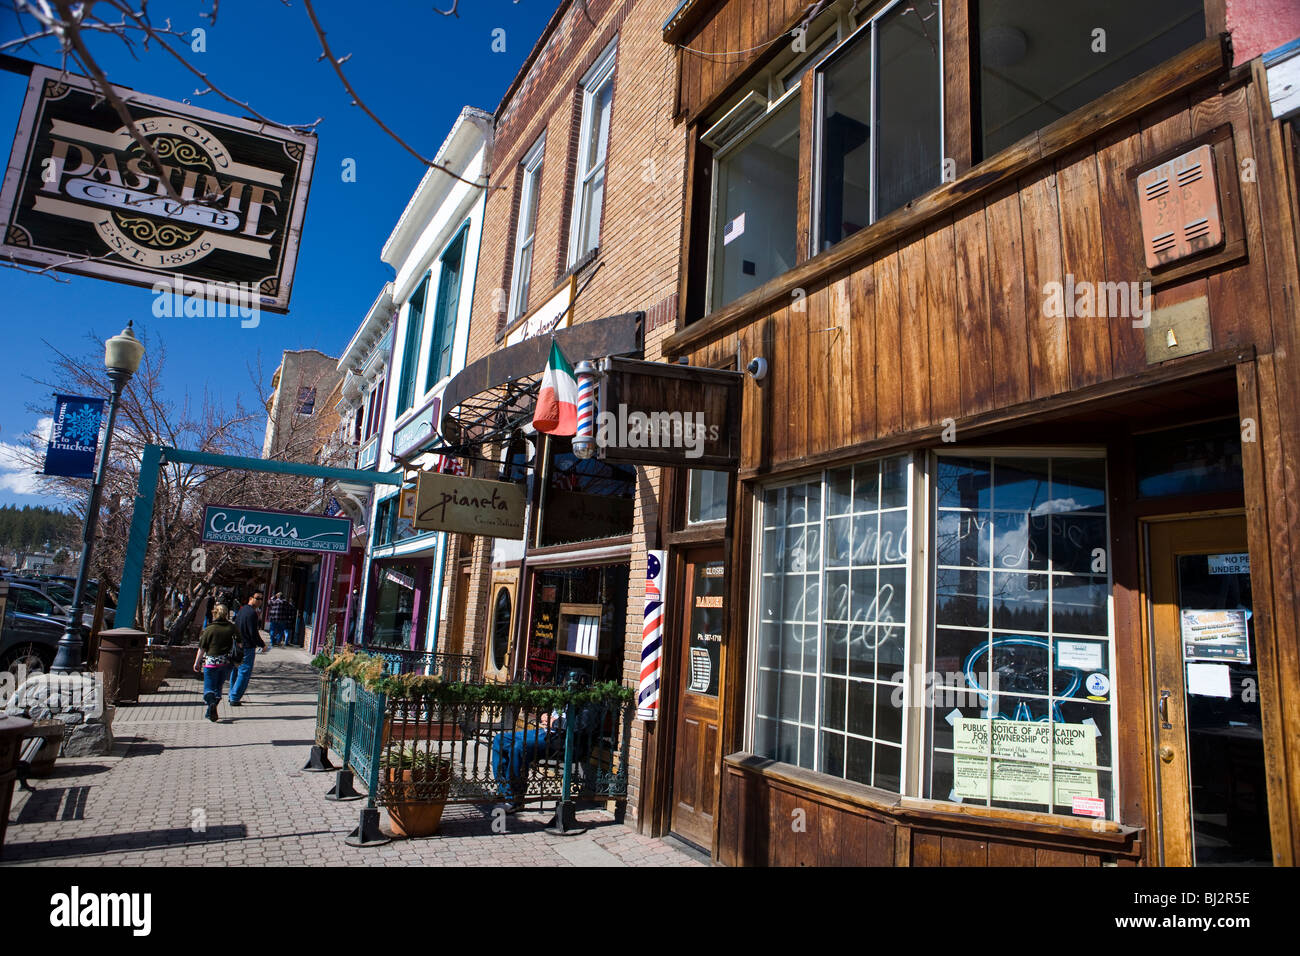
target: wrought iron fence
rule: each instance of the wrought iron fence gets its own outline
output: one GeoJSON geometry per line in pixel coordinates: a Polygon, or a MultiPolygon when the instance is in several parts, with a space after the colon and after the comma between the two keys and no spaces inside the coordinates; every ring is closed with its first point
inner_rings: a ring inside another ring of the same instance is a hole
{"type": "Polygon", "coordinates": [[[389,674],[416,673],[442,676],[446,681],[465,682],[474,681],[477,676],[474,655],[437,652],[421,652],[398,648],[370,647],[364,651],[383,658],[389,674]]]}
{"type": "MultiPolygon", "coordinates": [[[[368,690],[356,681],[327,674],[322,677],[317,718],[317,743],[334,750],[367,788],[371,807],[404,803],[508,803],[517,805],[548,800],[623,801],[627,798],[633,701],[609,699],[569,704],[554,708],[499,701],[513,696],[514,684],[475,685],[493,699],[439,702],[425,698],[390,696],[368,690]]],[[[527,690],[564,691],[561,687],[527,684],[527,690]]]]}

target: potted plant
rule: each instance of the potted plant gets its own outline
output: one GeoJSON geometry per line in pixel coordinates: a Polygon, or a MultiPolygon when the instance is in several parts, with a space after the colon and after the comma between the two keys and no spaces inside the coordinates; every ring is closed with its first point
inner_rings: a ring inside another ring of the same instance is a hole
{"type": "Polygon", "coordinates": [[[396,836],[413,837],[430,836],[436,832],[440,823],[450,786],[452,768],[451,761],[427,749],[411,746],[396,750],[389,750],[381,757],[380,769],[388,788],[399,790],[400,799],[387,807],[392,829],[396,836]]]}
{"type": "Polygon", "coordinates": [[[157,692],[168,674],[171,664],[170,658],[156,655],[148,655],[144,657],[140,683],[140,693],[152,694],[157,692]]]}

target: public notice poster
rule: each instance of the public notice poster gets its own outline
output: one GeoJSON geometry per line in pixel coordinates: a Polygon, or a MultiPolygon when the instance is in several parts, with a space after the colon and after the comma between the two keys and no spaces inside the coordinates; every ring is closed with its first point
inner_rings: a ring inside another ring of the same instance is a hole
{"type": "Polygon", "coordinates": [[[1249,635],[1247,611],[1243,609],[1182,609],[1181,614],[1181,628],[1184,647],[1184,659],[1188,661],[1234,661],[1242,663],[1250,663],[1249,635]]]}
{"type": "Polygon", "coordinates": [[[1051,762],[1091,765],[1096,764],[1096,730],[1093,725],[961,718],[954,725],[954,795],[964,799],[988,800],[990,777],[992,781],[992,800],[1070,806],[1074,797],[1099,797],[1097,771],[1056,766],[1055,771],[1055,791],[1053,795],[1051,762]]]}

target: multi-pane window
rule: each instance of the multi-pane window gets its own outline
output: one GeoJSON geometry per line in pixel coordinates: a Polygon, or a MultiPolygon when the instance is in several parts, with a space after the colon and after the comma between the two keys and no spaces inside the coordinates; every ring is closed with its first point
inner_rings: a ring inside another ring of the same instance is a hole
{"type": "Polygon", "coordinates": [[[425,390],[431,390],[438,381],[450,374],[452,350],[454,345],[456,321],[459,308],[464,261],[464,251],[467,228],[462,228],[446,249],[440,258],[439,283],[433,319],[429,362],[425,390]]]}
{"type": "Polygon", "coordinates": [[[932,455],[928,469],[904,455],[826,471],[812,480],[764,489],[761,495],[757,605],[754,624],[751,749],[758,755],[895,792],[963,803],[1087,817],[1116,818],[1110,581],[1104,457],[1083,453],[1054,456],[947,454],[932,455]],[[911,508],[914,484],[925,480],[931,490],[928,509],[911,508]],[[922,528],[929,546],[918,553],[910,544],[922,528]]]}
{"type": "Polygon", "coordinates": [[[606,176],[605,171],[612,104],[613,80],[616,48],[612,43],[582,81],[582,113],[574,190],[574,205],[569,254],[570,266],[598,246],[606,176]]]}
{"type": "Polygon", "coordinates": [[[864,26],[818,68],[820,130],[818,141],[818,250],[826,249],[940,183],[942,171],[942,84],[940,3],[936,0],[894,3],[864,26]]]}
{"type": "Polygon", "coordinates": [[[406,333],[403,345],[401,369],[398,385],[396,414],[400,415],[411,407],[414,401],[423,328],[424,313],[430,277],[426,275],[408,302],[406,333]]]}
{"type": "Polygon", "coordinates": [[[512,321],[525,313],[528,305],[538,205],[540,193],[539,188],[543,161],[545,140],[544,135],[527,153],[522,163],[522,175],[508,320],[512,321]]]}
{"type": "Polygon", "coordinates": [[[927,670],[935,677],[927,691],[928,732],[925,794],[937,799],[1054,813],[1111,817],[1115,815],[1112,745],[1112,690],[1105,464],[1103,457],[1029,458],[939,455],[934,488],[933,623],[927,670]]]}
{"type": "Polygon", "coordinates": [[[748,133],[718,150],[715,166],[714,221],[712,237],[710,309],[720,308],[796,265],[799,143],[799,96],[793,92],[775,109],[771,111],[748,133]]]}
{"type": "Polygon", "coordinates": [[[298,390],[296,413],[300,415],[312,415],[316,396],[316,391],[315,387],[309,386],[300,386],[298,390]]]}
{"type": "Polygon", "coordinates": [[[760,607],[753,748],[757,754],[898,793],[902,786],[904,725],[903,688],[908,633],[909,509],[910,459],[899,457],[824,472],[818,480],[766,490],[763,496],[760,607]]]}
{"type": "Polygon", "coordinates": [[[980,40],[977,144],[987,158],[1205,38],[1205,0],[1091,0],[1085,3],[1044,3],[1040,0],[978,0],[975,13],[980,40]]]}

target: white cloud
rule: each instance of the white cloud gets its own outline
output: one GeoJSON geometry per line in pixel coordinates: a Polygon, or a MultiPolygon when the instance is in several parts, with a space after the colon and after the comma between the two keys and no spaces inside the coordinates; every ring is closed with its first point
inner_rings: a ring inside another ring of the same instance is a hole
{"type": "MultiPolygon", "coordinates": [[[[48,498],[54,497],[46,491],[42,478],[38,475],[31,459],[29,450],[20,444],[0,441],[0,491],[6,491],[18,495],[48,498]]],[[[42,441],[48,441],[54,420],[48,415],[39,419],[33,433],[39,436],[42,441]]]]}

